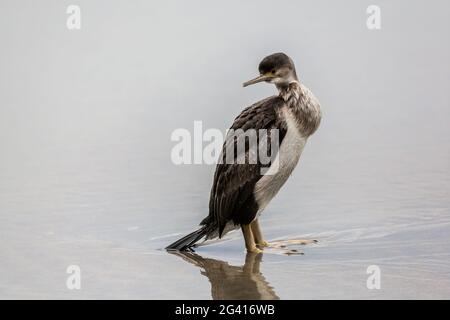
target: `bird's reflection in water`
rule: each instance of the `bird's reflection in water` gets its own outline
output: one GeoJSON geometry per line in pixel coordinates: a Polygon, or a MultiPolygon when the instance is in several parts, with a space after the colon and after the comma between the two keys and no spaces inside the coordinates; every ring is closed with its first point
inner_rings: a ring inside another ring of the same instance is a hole
{"type": "Polygon", "coordinates": [[[181,257],[185,260],[201,269],[201,274],[207,277],[211,284],[211,290],[212,298],[216,300],[247,299],[256,299],[260,300],[279,299],[274,290],[266,280],[260,271],[260,266],[263,254],[247,253],[244,266],[233,266],[224,261],[217,260],[209,258],[204,258],[197,254],[192,252],[171,252],[181,257]]]}

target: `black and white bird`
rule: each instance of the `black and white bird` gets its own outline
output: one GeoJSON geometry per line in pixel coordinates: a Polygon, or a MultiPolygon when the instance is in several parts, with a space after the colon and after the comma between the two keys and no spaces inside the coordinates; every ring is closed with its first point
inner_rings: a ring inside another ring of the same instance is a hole
{"type": "MultiPolygon", "coordinates": [[[[270,244],[264,240],[257,218],[285,183],[295,168],[309,136],[317,130],[321,120],[321,112],[319,102],[309,89],[299,82],[292,59],[283,53],[275,53],[264,58],[259,65],[259,76],[243,84],[244,87],[261,82],[273,83],[278,90],[278,94],[260,101],[243,110],[241,114],[234,120],[231,129],[240,129],[245,133],[248,129],[261,130],[278,130],[279,147],[271,156],[275,156],[269,165],[268,171],[272,174],[264,174],[261,169],[265,166],[259,161],[255,163],[232,163],[226,162],[217,164],[209,202],[209,214],[200,224],[200,228],[168,246],[166,250],[190,250],[201,240],[208,240],[222,237],[227,232],[238,228],[242,229],[247,251],[257,253],[270,244]]],[[[222,153],[223,160],[227,151],[226,144],[235,143],[235,137],[226,137],[222,153]]],[[[250,151],[246,150],[246,158],[250,151]]]]}

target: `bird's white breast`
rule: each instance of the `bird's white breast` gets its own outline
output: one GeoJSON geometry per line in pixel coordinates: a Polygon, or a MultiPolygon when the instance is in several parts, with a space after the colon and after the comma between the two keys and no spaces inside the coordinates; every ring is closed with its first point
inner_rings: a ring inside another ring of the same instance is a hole
{"type": "Polygon", "coordinates": [[[284,118],[287,124],[287,132],[282,142],[275,160],[267,172],[256,184],[254,190],[254,195],[259,207],[258,214],[263,210],[284,184],[296,166],[298,162],[303,149],[307,141],[307,137],[301,135],[294,117],[287,107],[284,107],[281,111],[284,118]]]}

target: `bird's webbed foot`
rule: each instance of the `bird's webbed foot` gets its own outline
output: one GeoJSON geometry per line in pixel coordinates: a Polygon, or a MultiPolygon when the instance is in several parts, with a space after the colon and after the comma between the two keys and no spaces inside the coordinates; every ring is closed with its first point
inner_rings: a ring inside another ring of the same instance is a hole
{"type": "Polygon", "coordinates": [[[287,240],[281,240],[270,242],[265,242],[266,244],[265,248],[270,251],[275,253],[279,253],[287,255],[301,255],[305,254],[301,250],[294,248],[290,248],[290,246],[301,245],[306,245],[310,244],[317,243],[317,240],[303,239],[291,239],[287,240]]]}
{"type": "Polygon", "coordinates": [[[270,242],[271,243],[265,242],[268,244],[267,247],[276,248],[285,248],[292,245],[303,245],[314,244],[318,242],[317,240],[311,239],[288,239],[286,240],[281,240],[270,242]]]}

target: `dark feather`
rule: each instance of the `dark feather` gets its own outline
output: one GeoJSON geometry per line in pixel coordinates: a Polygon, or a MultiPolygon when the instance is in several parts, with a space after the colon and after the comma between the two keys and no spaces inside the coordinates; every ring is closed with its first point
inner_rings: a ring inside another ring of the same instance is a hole
{"type": "MultiPolygon", "coordinates": [[[[210,197],[209,214],[202,222],[202,225],[209,226],[219,231],[219,237],[220,237],[227,223],[231,221],[235,224],[249,224],[255,217],[258,210],[258,206],[254,198],[253,193],[254,187],[258,180],[262,177],[261,170],[264,166],[269,166],[271,165],[264,165],[259,161],[255,164],[249,164],[247,160],[245,164],[232,164],[220,163],[217,165],[210,197]]],[[[285,122],[281,120],[278,115],[281,108],[286,103],[278,96],[272,96],[257,103],[243,110],[241,114],[235,119],[231,129],[241,129],[245,131],[251,129],[259,130],[264,129],[268,130],[273,129],[279,129],[279,145],[280,145],[286,133],[287,129],[285,122]]],[[[227,145],[234,142],[227,139],[224,144],[222,157],[226,160],[227,145]]],[[[268,146],[268,153],[272,152],[269,141],[268,146]]],[[[248,148],[246,148],[246,159],[248,159],[248,148]]],[[[272,154],[272,160],[277,154],[272,154]]],[[[237,156],[234,152],[235,160],[237,156]]]]}
{"type": "Polygon", "coordinates": [[[187,235],[171,244],[164,249],[169,250],[175,250],[182,251],[186,250],[190,248],[207,234],[207,227],[204,226],[197,230],[187,235]]]}

